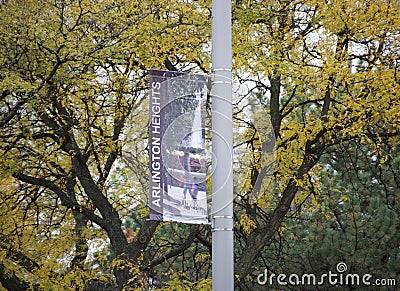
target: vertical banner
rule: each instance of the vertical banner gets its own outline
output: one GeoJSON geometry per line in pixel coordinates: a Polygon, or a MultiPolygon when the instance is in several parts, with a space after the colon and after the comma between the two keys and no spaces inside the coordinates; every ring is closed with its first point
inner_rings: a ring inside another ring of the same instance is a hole
{"type": "Polygon", "coordinates": [[[164,80],[163,75],[156,71],[150,71],[150,115],[150,126],[149,131],[150,143],[150,151],[149,155],[150,167],[150,191],[149,195],[150,217],[151,220],[162,220],[163,216],[163,195],[162,190],[163,180],[163,168],[161,154],[162,132],[162,119],[161,88],[161,84],[164,80]]]}
{"type": "Polygon", "coordinates": [[[205,137],[205,123],[208,77],[204,75],[188,74],[177,72],[154,70],[150,70],[150,100],[149,104],[150,114],[150,191],[149,196],[150,220],[172,221],[188,223],[208,224],[208,211],[206,187],[206,160],[205,137]]]}

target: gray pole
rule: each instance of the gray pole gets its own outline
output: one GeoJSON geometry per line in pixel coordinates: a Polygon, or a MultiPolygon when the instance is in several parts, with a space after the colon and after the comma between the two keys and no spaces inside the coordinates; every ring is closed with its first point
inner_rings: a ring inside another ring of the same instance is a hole
{"type": "Polygon", "coordinates": [[[233,185],[232,162],[232,87],[231,79],[232,77],[232,60],[231,13],[231,0],[212,0],[212,68],[213,72],[212,97],[212,148],[215,163],[213,167],[212,186],[212,285],[213,291],[227,291],[234,290],[234,269],[233,246],[233,185]]]}

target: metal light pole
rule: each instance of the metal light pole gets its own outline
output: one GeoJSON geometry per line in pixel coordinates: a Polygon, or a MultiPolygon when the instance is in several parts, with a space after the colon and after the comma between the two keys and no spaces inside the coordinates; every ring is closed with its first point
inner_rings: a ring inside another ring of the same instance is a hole
{"type": "Polygon", "coordinates": [[[213,73],[212,92],[212,148],[215,164],[212,179],[212,283],[212,287],[213,291],[227,291],[234,290],[234,270],[233,247],[233,188],[232,153],[232,85],[231,81],[232,77],[232,50],[231,21],[231,0],[212,0],[212,69],[213,73]]]}

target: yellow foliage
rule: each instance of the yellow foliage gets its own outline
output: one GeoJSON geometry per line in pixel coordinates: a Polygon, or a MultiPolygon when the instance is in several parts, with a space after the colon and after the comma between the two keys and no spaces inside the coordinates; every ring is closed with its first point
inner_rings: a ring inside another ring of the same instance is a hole
{"type": "Polygon", "coordinates": [[[172,272],[172,271],[167,275],[170,275],[170,279],[167,283],[166,281],[165,287],[155,290],[166,291],[179,291],[183,290],[188,291],[194,290],[199,291],[206,291],[211,290],[212,283],[212,279],[211,278],[201,279],[196,282],[191,282],[187,280],[185,274],[178,272],[172,272]]]}
{"type": "Polygon", "coordinates": [[[239,219],[239,226],[243,228],[243,231],[248,235],[253,230],[257,227],[255,222],[246,214],[242,214],[239,219]]]}
{"type": "Polygon", "coordinates": [[[198,262],[202,262],[206,261],[210,259],[210,255],[208,254],[202,253],[198,253],[195,258],[195,261],[198,262]]]}

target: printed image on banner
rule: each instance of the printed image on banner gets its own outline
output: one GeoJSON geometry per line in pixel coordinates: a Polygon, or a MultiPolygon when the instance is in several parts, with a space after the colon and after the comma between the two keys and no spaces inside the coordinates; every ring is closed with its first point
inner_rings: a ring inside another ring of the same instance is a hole
{"type": "Polygon", "coordinates": [[[150,220],[172,221],[188,223],[209,224],[208,215],[206,185],[205,123],[207,91],[208,76],[158,70],[150,70],[150,195],[149,199],[150,213],[150,220]]]}

